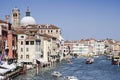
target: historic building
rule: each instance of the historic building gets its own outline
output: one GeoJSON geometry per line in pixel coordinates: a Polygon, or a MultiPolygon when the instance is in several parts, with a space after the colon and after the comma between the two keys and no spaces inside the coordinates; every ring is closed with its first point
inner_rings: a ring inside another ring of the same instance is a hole
{"type": "Polygon", "coordinates": [[[17,40],[16,38],[17,38],[16,32],[12,29],[11,23],[8,22],[8,20],[9,16],[7,14],[6,19],[6,21],[0,20],[0,45],[1,45],[0,49],[1,55],[3,60],[7,59],[12,60],[16,60],[17,58],[17,42],[16,44],[17,40]]]}
{"type": "Polygon", "coordinates": [[[20,25],[20,11],[16,6],[14,9],[13,7],[12,14],[12,27],[19,27],[20,25]]]}
{"type": "Polygon", "coordinates": [[[16,27],[15,28],[16,32],[17,30],[17,34],[18,38],[17,36],[18,44],[19,46],[17,47],[18,55],[18,61],[19,63],[23,63],[36,64],[35,60],[36,61],[37,60],[43,63],[43,62],[46,63],[55,61],[59,60],[60,56],[62,56],[60,50],[61,33],[61,29],[54,25],[48,24],[50,25],[46,24],[40,24],[38,25],[33,17],[31,17],[29,9],[27,9],[26,14],[26,16],[21,19],[20,26],[16,27]]]}
{"type": "Polygon", "coordinates": [[[0,20],[0,46],[1,44],[0,51],[0,55],[1,55],[3,59],[17,60],[19,63],[36,64],[36,60],[37,60],[43,63],[53,62],[59,60],[63,56],[62,53],[61,47],[64,39],[61,36],[61,29],[54,25],[50,24],[36,24],[36,22],[34,18],[30,15],[30,13],[29,9],[27,9],[25,17],[24,16],[21,20],[20,18],[21,14],[19,9],[15,7],[12,11],[12,23],[9,22],[10,17],[8,14],[6,17],[6,21],[0,20]]]}

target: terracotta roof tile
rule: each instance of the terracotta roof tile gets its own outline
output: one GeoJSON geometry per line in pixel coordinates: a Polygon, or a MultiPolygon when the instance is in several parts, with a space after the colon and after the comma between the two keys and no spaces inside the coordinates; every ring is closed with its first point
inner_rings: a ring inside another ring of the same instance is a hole
{"type": "Polygon", "coordinates": [[[0,19],[0,23],[7,23],[7,22],[0,19]]]}

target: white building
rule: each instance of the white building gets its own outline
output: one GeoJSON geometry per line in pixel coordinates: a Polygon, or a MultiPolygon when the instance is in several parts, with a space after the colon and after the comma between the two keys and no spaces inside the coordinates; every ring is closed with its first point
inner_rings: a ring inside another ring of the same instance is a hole
{"type": "Polygon", "coordinates": [[[90,50],[89,51],[89,46],[85,44],[75,43],[73,45],[73,51],[72,49],[73,53],[73,54],[82,55],[88,55],[88,54],[90,50]]]}
{"type": "MultiPolygon", "coordinates": [[[[61,35],[61,29],[54,25],[48,24],[43,24],[37,25],[35,20],[34,18],[30,16],[30,12],[29,9],[27,9],[26,14],[26,16],[21,19],[21,23],[20,20],[20,15],[17,18],[19,19],[20,25],[21,26],[15,27],[18,32],[18,41],[19,43],[20,42],[19,44],[18,42],[18,55],[19,62],[25,62],[35,64],[35,60],[37,60],[41,62],[46,62],[44,63],[51,61],[56,61],[58,59],[58,55],[60,55],[61,51],[60,53],[60,48],[61,46],[57,44],[57,41],[61,42],[60,41],[59,39],[61,35]],[[19,33],[19,32],[20,28],[22,32],[19,33]],[[21,46],[21,40],[24,44],[22,44],[21,46]],[[25,44],[26,42],[28,44],[25,44]]],[[[21,10],[16,10],[18,11],[14,11],[13,14],[20,14],[20,11],[21,10]]],[[[18,15],[16,15],[12,17],[14,19],[13,22],[13,24],[16,17],[18,15]]]]}
{"type": "Polygon", "coordinates": [[[28,64],[26,63],[32,64],[36,64],[36,60],[41,58],[41,55],[43,55],[42,52],[42,46],[41,48],[42,44],[41,38],[43,38],[37,35],[35,36],[29,36],[26,34],[22,34],[18,33],[18,62],[20,63],[24,63],[28,64]]]}
{"type": "Polygon", "coordinates": [[[105,43],[101,41],[96,41],[94,45],[94,47],[93,51],[95,55],[97,55],[104,54],[105,50],[105,43]]]}

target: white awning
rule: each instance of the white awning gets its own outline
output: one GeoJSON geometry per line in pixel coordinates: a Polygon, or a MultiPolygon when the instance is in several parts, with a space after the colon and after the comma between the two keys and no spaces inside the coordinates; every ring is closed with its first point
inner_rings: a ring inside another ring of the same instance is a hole
{"type": "Polygon", "coordinates": [[[36,59],[42,63],[48,63],[48,62],[42,59],[36,59]]]}
{"type": "Polygon", "coordinates": [[[16,65],[15,64],[11,64],[9,65],[6,63],[5,63],[1,65],[0,66],[6,68],[10,70],[14,70],[16,67],[16,65]]]}
{"type": "Polygon", "coordinates": [[[8,72],[9,71],[11,70],[7,69],[1,69],[0,67],[0,74],[4,74],[8,72]]]}

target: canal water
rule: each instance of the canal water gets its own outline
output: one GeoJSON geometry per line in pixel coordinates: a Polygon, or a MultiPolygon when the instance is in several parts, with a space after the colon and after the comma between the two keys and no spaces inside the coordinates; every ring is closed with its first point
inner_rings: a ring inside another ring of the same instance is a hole
{"type": "Polygon", "coordinates": [[[86,64],[85,61],[86,63],[86,58],[75,58],[70,60],[72,60],[72,64],[70,64],[66,61],[62,61],[61,63],[56,64],[52,67],[45,68],[41,68],[39,71],[39,73],[40,74],[36,75],[36,69],[34,69],[27,71],[27,74],[25,75],[21,75],[17,77],[14,79],[12,80],[64,80],[64,77],[67,76],[75,76],[80,80],[120,80],[120,66],[116,65],[112,65],[110,60],[107,60],[105,56],[101,56],[97,58],[95,58],[95,62],[92,64],[86,64]],[[50,74],[54,71],[59,71],[62,75],[63,76],[58,78],[53,76],[50,74]]]}

